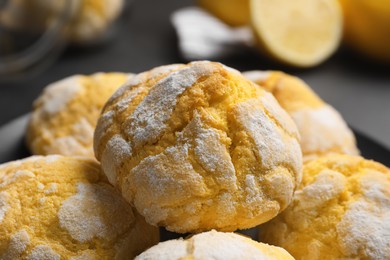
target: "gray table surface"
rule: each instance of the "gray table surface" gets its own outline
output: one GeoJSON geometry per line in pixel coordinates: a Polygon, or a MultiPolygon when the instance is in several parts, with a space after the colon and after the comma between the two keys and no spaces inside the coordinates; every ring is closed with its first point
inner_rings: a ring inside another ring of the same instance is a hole
{"type": "MultiPolygon", "coordinates": [[[[16,82],[0,83],[0,126],[5,124],[9,121],[30,111],[32,102],[39,94],[44,86],[51,82],[76,73],[91,73],[99,71],[113,71],[140,72],[159,65],[182,62],[186,62],[180,56],[177,46],[177,38],[169,19],[171,13],[176,9],[195,4],[189,0],[168,0],[164,1],[142,0],[135,0],[129,10],[125,12],[115,29],[116,33],[114,37],[103,45],[81,49],[71,48],[66,51],[55,64],[42,73],[16,82]]],[[[386,146],[390,149],[390,66],[378,66],[353,54],[341,49],[328,61],[315,68],[307,70],[296,70],[281,66],[265,59],[253,50],[246,50],[239,56],[218,61],[240,70],[269,69],[283,70],[301,77],[326,101],[338,109],[351,126],[386,146]]]]}

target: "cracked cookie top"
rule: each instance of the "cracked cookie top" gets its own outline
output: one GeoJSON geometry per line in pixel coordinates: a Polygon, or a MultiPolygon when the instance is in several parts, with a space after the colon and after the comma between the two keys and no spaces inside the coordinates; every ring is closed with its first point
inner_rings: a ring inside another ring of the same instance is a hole
{"type": "Polygon", "coordinates": [[[304,165],[302,182],[296,191],[292,202],[283,212],[274,219],[260,226],[260,241],[283,247],[298,259],[390,259],[390,170],[381,164],[357,156],[343,155],[328,155],[309,162],[304,165]]]}
{"type": "Polygon", "coordinates": [[[302,160],[298,132],[293,121],[279,105],[272,95],[245,78],[237,71],[218,63],[199,61],[184,65],[178,64],[159,67],[135,76],[117,91],[110,99],[103,110],[95,132],[94,143],[95,154],[110,182],[120,190],[125,199],[136,207],[150,224],[165,226],[168,230],[184,233],[214,229],[228,231],[253,227],[274,217],[290,203],[294,189],[300,181],[302,160]]]}
{"type": "Polygon", "coordinates": [[[36,156],[0,165],[0,259],[126,259],[133,257],[159,241],[158,229],[149,225],[120,195],[108,182],[96,161],[91,159],[73,158],[55,155],[45,156],[36,156]]]}
{"type": "Polygon", "coordinates": [[[319,156],[334,153],[339,153],[355,155],[359,154],[356,144],[355,137],[340,114],[333,107],[326,103],[304,82],[299,78],[277,71],[248,71],[243,73],[244,76],[258,84],[266,90],[272,93],[280,104],[289,114],[297,125],[301,138],[300,143],[305,162],[319,156]]]}
{"type": "Polygon", "coordinates": [[[83,156],[94,157],[93,148],[93,133],[102,108],[108,99],[131,75],[123,73],[96,73],[90,76],[80,75],[74,75],[51,84],[46,87],[42,94],[34,103],[34,107],[28,127],[27,132],[27,143],[32,153],[38,155],[59,154],[69,156],[73,156],[78,155],[83,156]]]}

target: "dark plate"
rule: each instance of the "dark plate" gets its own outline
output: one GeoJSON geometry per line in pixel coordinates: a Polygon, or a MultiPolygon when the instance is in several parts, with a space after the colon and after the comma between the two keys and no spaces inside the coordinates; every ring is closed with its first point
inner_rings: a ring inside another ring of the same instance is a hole
{"type": "MultiPolygon", "coordinates": [[[[25,115],[14,120],[0,128],[0,164],[5,162],[23,158],[29,156],[30,154],[25,145],[24,134],[29,115],[25,115]]],[[[358,145],[362,155],[366,158],[375,160],[387,166],[390,166],[390,151],[383,146],[374,141],[362,134],[354,130],[357,139],[358,145]]],[[[165,229],[161,229],[161,241],[186,236],[166,231],[165,229]]],[[[255,228],[254,228],[241,232],[257,240],[257,229],[255,228]]]]}

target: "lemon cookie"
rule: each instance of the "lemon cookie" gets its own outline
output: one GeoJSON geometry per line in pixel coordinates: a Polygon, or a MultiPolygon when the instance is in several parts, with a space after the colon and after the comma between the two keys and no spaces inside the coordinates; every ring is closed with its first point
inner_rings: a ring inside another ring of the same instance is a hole
{"type": "Polygon", "coordinates": [[[250,71],[242,73],[244,76],[258,84],[273,94],[279,103],[289,114],[295,122],[301,135],[300,143],[305,160],[312,159],[317,156],[329,153],[342,153],[355,155],[359,153],[354,135],[338,112],[334,108],[327,104],[316,95],[308,85],[299,78],[277,71],[250,71]]]}
{"type": "Polygon", "coordinates": [[[91,159],[69,158],[55,155],[45,157],[37,156],[22,160],[0,165],[0,259],[126,259],[130,259],[158,242],[158,229],[149,225],[113,188],[102,173],[98,164],[91,159]]]}
{"type": "Polygon", "coordinates": [[[68,36],[71,41],[84,43],[85,42],[90,42],[97,39],[106,33],[109,27],[112,23],[119,15],[124,7],[126,1],[122,0],[85,0],[83,1],[77,1],[76,11],[71,22],[69,26],[69,34],[68,36]]]}
{"type": "Polygon", "coordinates": [[[40,155],[54,154],[69,155],[76,155],[93,157],[93,133],[102,108],[107,100],[131,75],[123,73],[97,73],[90,76],[80,75],[75,75],[51,84],[45,88],[44,92],[34,103],[34,107],[27,130],[27,143],[32,153],[40,155]]]}
{"type": "Polygon", "coordinates": [[[195,259],[219,259],[223,260],[232,259],[264,259],[275,260],[280,259],[291,260],[295,259],[287,252],[282,248],[277,247],[257,242],[251,239],[235,233],[224,233],[213,230],[211,231],[195,235],[190,238],[185,240],[181,239],[165,241],[160,243],[144,252],[136,258],[136,260],[159,259],[164,260],[195,259]]]}
{"type": "Polygon", "coordinates": [[[293,201],[287,209],[273,220],[260,227],[260,240],[283,247],[298,259],[390,259],[390,170],[381,164],[358,157],[346,155],[332,155],[309,162],[304,166],[302,183],[295,193],[293,201]]]}
{"type": "Polygon", "coordinates": [[[182,233],[214,229],[226,231],[249,228],[269,220],[276,215],[289,204],[295,187],[300,180],[302,159],[296,126],[287,114],[278,104],[272,95],[245,78],[237,71],[218,63],[200,61],[182,65],[177,65],[159,68],[136,76],[116,92],[106,105],[98,122],[94,142],[95,154],[110,182],[120,190],[127,201],[133,204],[149,223],[164,226],[169,230],[182,233]]]}
{"type": "Polygon", "coordinates": [[[93,0],[73,1],[59,0],[55,1],[47,0],[9,0],[2,7],[1,20],[5,27],[10,27],[16,29],[20,29],[35,32],[43,31],[57,25],[60,21],[68,19],[66,34],[68,39],[72,42],[83,43],[93,42],[103,36],[111,24],[120,14],[124,6],[124,0],[93,0]]]}

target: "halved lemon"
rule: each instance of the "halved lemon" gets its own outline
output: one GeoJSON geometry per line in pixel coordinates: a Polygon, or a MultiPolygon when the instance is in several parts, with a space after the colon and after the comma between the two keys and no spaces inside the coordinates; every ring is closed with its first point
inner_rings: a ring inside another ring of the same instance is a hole
{"type": "Polygon", "coordinates": [[[250,0],[250,8],[251,24],[259,44],[260,49],[270,56],[284,63],[300,67],[309,67],[314,66],[322,62],[335,52],[340,43],[343,23],[341,8],[337,0],[250,0]]]}

